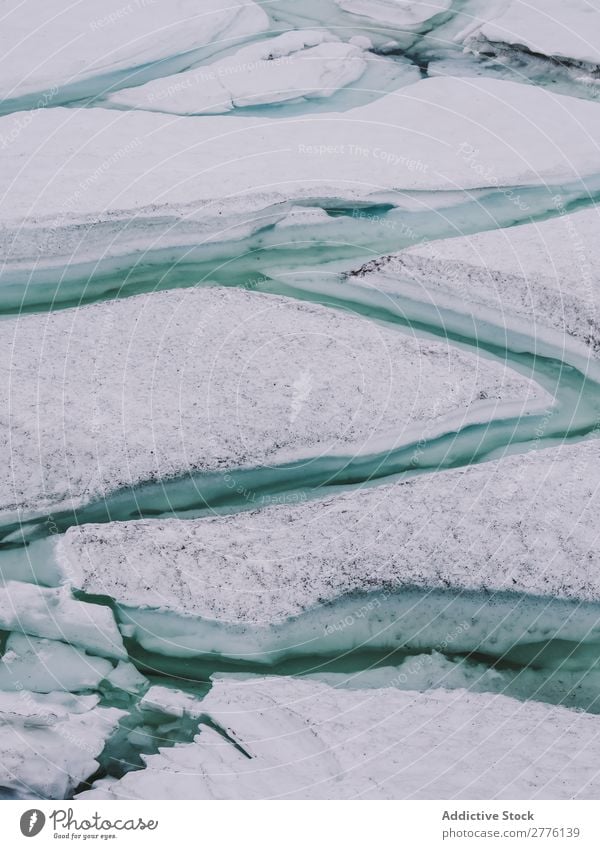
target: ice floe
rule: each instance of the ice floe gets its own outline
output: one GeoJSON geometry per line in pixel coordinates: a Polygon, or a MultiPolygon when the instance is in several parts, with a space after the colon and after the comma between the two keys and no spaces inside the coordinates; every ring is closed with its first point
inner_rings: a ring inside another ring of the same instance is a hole
{"type": "Polygon", "coordinates": [[[491,6],[497,14],[486,15],[485,5],[481,6],[483,22],[474,21],[469,25],[465,42],[469,49],[484,52],[509,48],[527,51],[553,60],[581,63],[600,71],[600,21],[596,4],[580,0],[570,0],[569,4],[556,0],[509,0],[503,7],[491,6]]]}
{"type": "Polygon", "coordinates": [[[388,689],[346,691],[318,683],[289,678],[237,678],[228,676],[216,679],[211,691],[201,704],[212,725],[203,726],[194,742],[145,757],[146,769],[128,774],[119,781],[101,781],[78,799],[151,799],[388,798],[461,798],[474,799],[596,798],[600,788],[597,736],[600,719],[593,716],[533,702],[524,704],[507,697],[438,690],[422,694],[388,689]]]}
{"type": "Polygon", "coordinates": [[[88,655],[71,645],[58,641],[29,637],[19,633],[11,634],[6,642],[4,653],[0,659],[0,691],[19,690],[24,689],[40,693],[49,693],[55,691],[77,692],[96,689],[101,680],[113,673],[113,666],[108,660],[88,655]]]}
{"type": "Polygon", "coordinates": [[[0,693],[0,798],[33,798],[64,799],[97,770],[98,764],[96,759],[104,747],[106,739],[112,734],[124,712],[114,708],[98,707],[98,696],[76,696],[65,693],[35,694],[24,689],[17,693],[0,693]]]}
{"type": "Polygon", "coordinates": [[[538,666],[521,667],[503,666],[491,666],[484,662],[461,656],[450,656],[434,650],[424,654],[409,655],[397,666],[386,665],[366,667],[346,672],[322,671],[327,664],[314,663],[303,672],[303,677],[324,682],[335,687],[359,689],[396,687],[400,689],[423,692],[440,688],[448,690],[463,689],[473,692],[494,693],[523,700],[534,700],[587,711],[594,714],[600,713],[599,679],[600,671],[596,663],[591,670],[573,669],[562,661],[553,668],[538,666]]]}
{"type": "Polygon", "coordinates": [[[560,661],[566,667],[588,667],[597,655],[600,627],[600,589],[597,558],[598,448],[596,440],[497,459],[486,463],[345,494],[333,498],[236,515],[195,520],[158,520],[73,527],[57,542],[57,557],[66,579],[79,589],[113,598],[122,629],[147,650],[177,656],[212,653],[265,663],[300,655],[334,655],[356,648],[391,651],[398,648],[429,649],[450,640],[451,650],[511,657],[518,663],[560,661]]]}
{"type": "Polygon", "coordinates": [[[0,388],[7,438],[0,447],[4,475],[0,484],[0,505],[5,511],[18,509],[43,510],[81,504],[121,488],[194,470],[226,470],[233,467],[255,467],[324,455],[366,453],[418,439],[425,428],[430,435],[467,422],[486,421],[490,416],[544,409],[552,401],[546,391],[508,367],[441,342],[420,339],[345,313],[280,297],[237,289],[197,288],[158,293],[39,316],[4,321],[1,348],[0,388]]]}
{"type": "Polygon", "coordinates": [[[384,0],[305,0],[301,4],[294,0],[279,0],[278,4],[267,7],[272,21],[277,26],[300,28],[307,26],[326,26],[344,39],[365,42],[380,52],[398,52],[410,48],[419,43],[422,34],[429,32],[452,18],[451,0],[384,0]]]}
{"type": "Polygon", "coordinates": [[[0,589],[0,629],[7,631],[13,631],[39,637],[66,642],[97,655],[115,658],[126,658],[126,653],[111,611],[106,607],[94,604],[87,604],[73,598],[67,588],[48,588],[8,580],[0,589]]]}
{"type": "Polygon", "coordinates": [[[136,668],[133,664],[128,661],[121,660],[117,664],[105,677],[105,686],[108,682],[111,688],[123,691],[130,694],[138,693],[148,688],[148,681],[136,668]]]}
{"type": "MultiPolygon", "coordinates": [[[[274,104],[305,99],[329,97],[341,88],[359,79],[365,71],[369,60],[362,49],[354,44],[344,43],[324,32],[314,31],[291,32],[244,47],[226,57],[183,73],[166,76],[137,87],[116,92],[109,97],[109,102],[126,107],[184,115],[225,113],[237,108],[274,104]]],[[[383,64],[383,60],[372,57],[371,61],[383,64]]]]}
{"type": "Polygon", "coordinates": [[[464,314],[487,319],[508,330],[518,329],[529,334],[533,344],[538,345],[546,338],[553,341],[557,350],[568,360],[569,352],[598,357],[600,350],[599,318],[600,280],[597,269],[600,263],[600,214],[595,207],[571,213],[563,206],[562,196],[558,192],[553,199],[558,213],[553,219],[443,240],[434,240],[370,262],[348,275],[352,282],[386,294],[431,298],[452,307],[464,314]]]}
{"type": "Polygon", "coordinates": [[[0,110],[51,107],[66,100],[99,94],[116,85],[128,85],[188,67],[193,60],[229,47],[268,28],[268,17],[259,5],[249,0],[239,0],[234,4],[219,0],[137,0],[125,4],[120,0],[106,0],[101,4],[82,2],[66,6],[59,0],[30,0],[26,3],[11,1],[3,7],[3,25],[0,37],[0,110]]]}
{"type": "Polygon", "coordinates": [[[104,3],[6,0],[0,37],[0,432],[0,798],[28,798],[85,799],[324,798],[598,798],[600,610],[598,547],[600,388],[600,329],[596,317],[600,112],[600,26],[594,5],[582,0],[275,0],[108,0],[104,3]]]}

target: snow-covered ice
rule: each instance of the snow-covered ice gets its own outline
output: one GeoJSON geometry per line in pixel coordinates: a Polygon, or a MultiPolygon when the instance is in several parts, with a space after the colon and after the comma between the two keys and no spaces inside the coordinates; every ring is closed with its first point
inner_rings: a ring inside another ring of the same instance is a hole
{"type": "Polygon", "coordinates": [[[597,3],[586,0],[569,0],[568,4],[561,0],[509,0],[501,6],[492,3],[490,10],[497,13],[487,16],[485,5],[481,5],[483,21],[470,24],[465,42],[469,49],[483,51],[496,47],[511,47],[518,50],[524,48],[531,53],[557,60],[584,63],[597,69],[600,64],[600,17],[597,3]]]}
{"type": "Polygon", "coordinates": [[[596,0],[168,0],[5,1],[0,34],[0,653],[0,798],[39,799],[82,799],[373,798],[598,798],[599,791],[600,572],[598,568],[600,325],[597,319],[600,27],[596,0]]]}
{"type": "Polygon", "coordinates": [[[185,115],[226,113],[236,108],[274,104],[305,99],[329,97],[341,88],[358,80],[363,74],[369,61],[364,50],[354,44],[344,43],[324,32],[308,30],[288,33],[244,47],[226,57],[183,73],[163,77],[140,86],[116,92],[108,98],[109,102],[131,108],[185,115]]]}
{"type": "Polygon", "coordinates": [[[569,213],[562,207],[562,199],[559,192],[555,197],[558,216],[544,221],[441,240],[434,240],[367,263],[350,274],[353,283],[393,295],[410,295],[438,299],[449,296],[447,304],[467,315],[482,316],[510,330],[519,327],[533,339],[552,338],[558,351],[568,358],[569,349],[584,356],[598,357],[600,350],[599,316],[600,298],[600,239],[600,214],[596,207],[569,213]]]}
{"type": "Polygon", "coordinates": [[[466,691],[416,693],[387,689],[346,691],[322,683],[288,678],[240,678],[225,676],[216,679],[208,696],[200,704],[217,729],[203,725],[194,742],[144,757],[146,769],[128,774],[119,781],[102,781],[78,799],[269,799],[280,798],[469,799],[596,798],[600,789],[598,717],[532,702],[524,704],[510,698],[470,693],[466,691]]]}
{"type": "Polygon", "coordinates": [[[3,24],[0,37],[0,94],[5,103],[0,105],[5,109],[18,98],[31,95],[29,105],[39,108],[53,106],[65,100],[65,87],[72,98],[101,93],[115,83],[130,84],[136,70],[146,71],[146,78],[156,76],[166,69],[174,70],[186,68],[199,49],[203,48],[210,54],[268,29],[268,16],[253,0],[236,0],[235,4],[221,0],[135,0],[127,4],[119,0],[105,0],[100,4],[85,2],[66,4],[60,0],[8,0],[3,6],[3,24]]]}
{"type": "Polygon", "coordinates": [[[8,580],[0,589],[0,629],[66,642],[97,655],[114,658],[125,658],[126,653],[112,613],[109,608],[94,604],[88,604],[73,598],[67,587],[49,588],[8,580]]]}
{"type": "Polygon", "coordinates": [[[49,693],[55,691],[77,692],[97,689],[101,680],[113,673],[113,666],[108,660],[86,654],[73,646],[60,641],[34,638],[17,633],[10,635],[6,642],[4,653],[0,659],[0,691],[20,690],[24,689],[41,693],[49,693]]]}
{"type": "Polygon", "coordinates": [[[126,632],[146,648],[173,656],[214,652],[266,663],[286,656],[315,653],[332,655],[352,646],[391,650],[398,647],[430,648],[453,632],[452,651],[480,651],[499,656],[519,645],[540,644],[553,637],[582,643],[582,656],[573,662],[587,664],[585,645],[596,651],[600,622],[596,518],[600,476],[596,441],[532,452],[302,504],[280,505],[251,513],[194,520],[154,520],[73,527],[57,543],[57,557],[67,579],[77,588],[115,598],[126,632]]]}
{"type": "Polygon", "coordinates": [[[321,455],[367,453],[418,439],[425,428],[430,435],[467,422],[485,421],[491,416],[543,408],[552,401],[544,389],[505,366],[437,341],[425,341],[343,312],[275,296],[235,289],[199,288],[158,293],[39,316],[4,321],[0,350],[0,384],[7,440],[0,444],[0,507],[5,511],[20,509],[40,510],[85,502],[128,485],[189,472],[261,466],[321,455]]]}
{"type": "Polygon", "coordinates": [[[0,798],[31,798],[64,799],[77,788],[80,783],[95,773],[98,767],[97,757],[101,752],[108,737],[112,734],[124,712],[113,708],[98,707],[98,696],[76,696],[65,693],[35,694],[24,689],[16,693],[0,693],[0,798]]]}

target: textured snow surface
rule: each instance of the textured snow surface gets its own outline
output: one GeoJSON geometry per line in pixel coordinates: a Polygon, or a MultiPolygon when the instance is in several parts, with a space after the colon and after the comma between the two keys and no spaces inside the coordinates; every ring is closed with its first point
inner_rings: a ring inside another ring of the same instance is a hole
{"type": "Polygon", "coordinates": [[[485,49],[485,43],[508,45],[517,48],[523,47],[532,52],[552,58],[572,60],[596,65],[600,64],[600,9],[596,0],[520,0],[510,0],[499,13],[472,32],[466,42],[470,48],[485,49]]]}
{"type": "Polygon", "coordinates": [[[430,432],[445,430],[442,417],[455,413],[460,421],[481,421],[502,412],[506,401],[516,402],[518,412],[550,402],[546,392],[508,368],[439,342],[422,341],[347,313],[243,290],[204,288],[158,293],[40,316],[4,321],[0,350],[0,384],[6,440],[0,444],[0,504],[5,510],[84,501],[127,485],[197,469],[209,470],[260,465],[322,454],[368,452],[379,439],[389,446],[414,439],[426,426],[430,432]]]}
{"type": "Polygon", "coordinates": [[[22,690],[17,693],[0,693],[0,798],[36,798],[64,799],[84,780],[92,775],[98,768],[96,758],[104,748],[105,740],[112,734],[124,712],[113,708],[97,707],[98,696],[76,696],[65,693],[53,693],[41,695],[22,690]]]}
{"type": "Polygon", "coordinates": [[[356,45],[343,43],[325,32],[311,31],[291,32],[244,47],[227,57],[187,72],[163,77],[147,84],[115,93],[109,98],[109,102],[133,108],[180,114],[215,114],[227,112],[235,108],[278,103],[305,98],[328,97],[341,88],[359,79],[367,67],[366,52],[356,45]]]}
{"type": "MultiPolygon", "coordinates": [[[[404,482],[355,491],[324,500],[290,506],[282,505],[246,514],[186,521],[158,520],[72,527],[60,541],[57,554],[77,587],[89,592],[105,594],[130,607],[146,607],[228,623],[265,624],[279,621],[350,593],[417,588],[425,589],[502,591],[592,601],[600,600],[597,515],[599,503],[600,460],[596,441],[494,460],[484,464],[410,479],[404,482]]],[[[362,615],[377,621],[384,596],[362,615]]],[[[353,611],[361,610],[361,602],[354,601],[353,611]]]]}
{"type": "Polygon", "coordinates": [[[176,57],[198,48],[210,46],[213,51],[228,47],[235,38],[252,36],[268,28],[268,19],[264,11],[251,0],[236,0],[235,4],[222,0],[134,0],[128,4],[120,0],[105,0],[101,3],[81,2],[66,4],[60,0],[9,0],[3,4],[3,24],[0,39],[0,90],[4,100],[32,93],[48,93],[39,105],[51,104],[58,87],[121,71],[132,70],[151,63],[176,57]]]}
{"type": "Polygon", "coordinates": [[[599,313],[600,306],[600,213],[595,207],[569,214],[562,209],[557,195],[558,216],[544,221],[443,240],[432,241],[368,263],[352,275],[352,282],[392,294],[408,293],[407,283],[416,285],[422,298],[423,291],[449,295],[455,300],[454,307],[463,313],[477,315],[479,307],[488,308],[487,316],[497,324],[510,328],[515,326],[515,317],[526,322],[523,326],[532,338],[543,334],[546,327],[554,330],[559,348],[567,347],[574,338],[584,344],[587,352],[598,356],[600,349],[599,313]]]}
{"type": "Polygon", "coordinates": [[[349,691],[336,689],[320,683],[287,678],[250,678],[220,677],[201,704],[207,715],[228,737],[206,726],[191,744],[170,748],[145,758],[146,770],[130,773],[118,782],[104,782],[77,798],[98,799],[349,798],[468,798],[596,798],[600,791],[599,742],[600,718],[533,702],[524,704],[506,697],[475,694],[466,691],[417,693],[386,689],[349,691]]]}

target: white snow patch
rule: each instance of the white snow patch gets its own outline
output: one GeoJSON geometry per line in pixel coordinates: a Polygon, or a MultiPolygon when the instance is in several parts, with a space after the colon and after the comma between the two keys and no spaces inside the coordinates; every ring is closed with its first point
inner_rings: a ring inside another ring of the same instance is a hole
{"type": "Polygon", "coordinates": [[[600,587],[597,551],[600,467],[596,439],[416,478],[293,506],[282,505],[250,513],[194,520],[157,520],[72,527],[58,543],[57,560],[75,587],[114,598],[121,627],[147,649],[176,657],[213,653],[265,664],[296,655],[333,655],[355,648],[392,650],[407,646],[421,651],[449,642],[453,653],[477,651],[499,657],[519,648],[514,660],[525,662],[527,653],[542,662],[538,651],[550,640],[573,641],[580,647],[561,660],[564,668],[587,668],[596,655],[600,632],[600,587]]]}

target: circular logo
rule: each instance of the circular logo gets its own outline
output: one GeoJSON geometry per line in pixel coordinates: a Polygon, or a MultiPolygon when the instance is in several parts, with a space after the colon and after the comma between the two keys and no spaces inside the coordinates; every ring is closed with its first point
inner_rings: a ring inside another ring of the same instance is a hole
{"type": "Polygon", "coordinates": [[[23,835],[28,837],[32,837],[38,835],[45,825],[45,815],[40,809],[31,809],[24,812],[20,819],[20,828],[23,835]]]}

